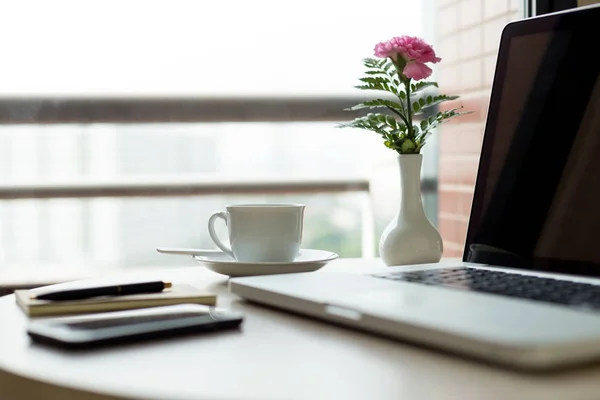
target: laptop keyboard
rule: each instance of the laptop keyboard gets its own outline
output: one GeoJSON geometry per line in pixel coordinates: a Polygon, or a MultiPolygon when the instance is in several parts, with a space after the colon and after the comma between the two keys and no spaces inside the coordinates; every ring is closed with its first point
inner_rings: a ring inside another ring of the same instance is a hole
{"type": "Polygon", "coordinates": [[[553,303],[578,308],[600,310],[600,285],[594,285],[586,283],[571,282],[557,279],[537,277],[519,274],[464,267],[457,267],[407,272],[396,272],[371,275],[379,278],[452,288],[538,301],[553,303]]]}

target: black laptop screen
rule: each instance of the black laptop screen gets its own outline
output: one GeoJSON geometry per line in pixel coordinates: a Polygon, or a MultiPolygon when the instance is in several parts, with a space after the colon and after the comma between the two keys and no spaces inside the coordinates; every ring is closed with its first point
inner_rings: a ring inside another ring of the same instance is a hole
{"type": "Polygon", "coordinates": [[[600,41],[600,6],[510,23],[504,30],[499,51],[474,198],[463,260],[473,262],[538,270],[600,276],[600,64],[596,59],[600,41]]]}

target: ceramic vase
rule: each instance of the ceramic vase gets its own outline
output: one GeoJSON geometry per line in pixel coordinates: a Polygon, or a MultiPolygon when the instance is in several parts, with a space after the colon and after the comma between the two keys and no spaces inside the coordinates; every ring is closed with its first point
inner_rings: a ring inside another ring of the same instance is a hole
{"type": "Polygon", "coordinates": [[[380,239],[379,248],[380,257],[387,266],[438,262],[441,258],[443,249],[442,238],[435,226],[431,223],[424,212],[421,193],[421,176],[422,154],[406,154],[398,156],[398,161],[400,176],[400,202],[397,214],[384,230],[380,239]]]}

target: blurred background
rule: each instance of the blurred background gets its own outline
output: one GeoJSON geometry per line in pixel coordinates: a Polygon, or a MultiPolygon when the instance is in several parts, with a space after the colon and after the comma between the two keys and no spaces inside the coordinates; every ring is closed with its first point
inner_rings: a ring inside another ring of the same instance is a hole
{"type": "MultiPolygon", "coordinates": [[[[310,0],[298,3],[267,1],[115,1],[90,2],[60,1],[46,2],[7,2],[2,5],[0,28],[3,53],[0,80],[0,271],[44,270],[72,268],[127,268],[193,264],[192,260],[156,253],[156,246],[214,248],[207,233],[207,217],[227,204],[255,202],[298,202],[307,204],[303,248],[327,249],[345,257],[376,256],[378,236],[399,207],[399,180],[395,155],[374,132],[335,128],[354,116],[343,109],[372,94],[353,89],[363,72],[362,59],[371,56],[375,43],[403,34],[422,36],[433,42],[433,34],[424,25],[427,2],[383,0],[367,12],[363,3],[310,0]]],[[[428,184],[424,192],[426,211],[435,224],[437,216],[437,138],[433,136],[427,146],[422,173],[428,184]]]]}

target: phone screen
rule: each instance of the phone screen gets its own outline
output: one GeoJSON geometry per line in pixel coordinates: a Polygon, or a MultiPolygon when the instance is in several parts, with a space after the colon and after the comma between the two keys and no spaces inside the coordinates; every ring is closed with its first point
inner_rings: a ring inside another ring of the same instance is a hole
{"type": "Polygon", "coordinates": [[[208,332],[239,327],[243,319],[242,315],[238,312],[208,306],[193,304],[181,304],[177,305],[97,314],[90,316],[85,316],[54,318],[30,322],[27,329],[28,335],[36,342],[73,348],[89,347],[104,344],[133,341],[190,333],[208,332]]]}
{"type": "Polygon", "coordinates": [[[205,317],[209,320],[213,319],[209,313],[189,312],[184,313],[162,314],[157,314],[134,316],[126,316],[115,318],[104,318],[70,322],[58,322],[58,324],[62,324],[72,329],[85,329],[89,330],[100,329],[105,329],[123,326],[134,325],[144,323],[151,323],[178,320],[189,318],[205,317]]]}

